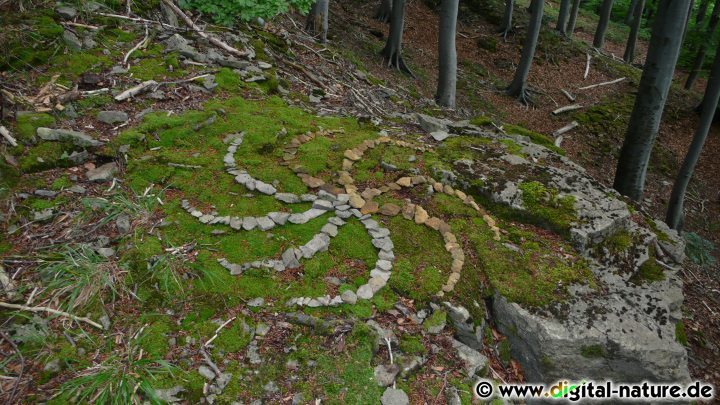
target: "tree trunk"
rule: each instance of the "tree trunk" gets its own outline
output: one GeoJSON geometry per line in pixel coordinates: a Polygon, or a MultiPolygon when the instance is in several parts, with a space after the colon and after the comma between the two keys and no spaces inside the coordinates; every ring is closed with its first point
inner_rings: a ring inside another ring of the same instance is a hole
{"type": "Polygon", "coordinates": [[[314,36],[319,36],[321,44],[327,42],[328,23],[329,15],[329,0],[317,0],[311,8],[306,20],[306,30],[310,31],[314,36]]]}
{"type": "Polygon", "coordinates": [[[544,0],[532,0],[531,7],[532,11],[526,37],[524,43],[520,62],[516,70],[513,80],[507,90],[507,94],[516,98],[526,105],[530,103],[527,86],[527,81],[537,44],[542,23],[544,0]]]}
{"type": "Polygon", "coordinates": [[[635,10],[636,9],[638,0],[631,0],[631,2],[626,14],[625,20],[625,24],[629,26],[631,25],[634,20],[635,10]]]}
{"type": "Polygon", "coordinates": [[[652,30],[647,56],[630,120],[618,163],[614,184],[616,190],[634,200],[639,202],[642,197],[649,159],[656,139],[663,111],[679,54],[689,0],[660,0],[652,30]]]}
{"type": "Polygon", "coordinates": [[[503,37],[506,38],[509,33],[513,31],[512,26],[512,21],[514,4],[514,0],[505,0],[505,7],[503,19],[503,25],[500,31],[503,37]]]}
{"type": "Polygon", "coordinates": [[[388,38],[385,48],[381,52],[381,53],[389,67],[391,66],[409,75],[414,76],[405,63],[402,54],[402,37],[404,28],[405,8],[406,0],[393,0],[390,26],[388,38]]]}
{"type": "Polygon", "coordinates": [[[720,49],[717,50],[715,58],[709,79],[703,99],[702,110],[699,123],[687,154],[681,167],[672,190],[665,222],[673,229],[680,230],[679,228],[683,221],[683,207],[686,190],[692,176],[714,118],[720,96],[720,49]]]}
{"type": "Polygon", "coordinates": [[[387,24],[390,20],[392,11],[392,0],[382,0],[376,12],[375,17],[378,20],[387,24]]]}
{"type": "Polygon", "coordinates": [[[562,34],[562,35],[566,35],[566,31],[569,11],[570,5],[571,0],[561,0],[558,17],[556,26],[556,30],[562,34]]]}
{"type": "Polygon", "coordinates": [[[445,107],[454,108],[456,103],[457,62],[456,43],[456,29],[458,12],[459,0],[443,0],[441,5],[439,27],[439,74],[436,100],[438,104],[445,107]]]}
{"type": "Polygon", "coordinates": [[[612,10],[613,0],[604,0],[601,7],[599,19],[596,31],[594,38],[593,45],[595,48],[602,49],[604,44],[604,40],[607,29],[609,22],[612,10]]]}
{"type": "MultiPolygon", "coordinates": [[[[697,53],[693,63],[693,66],[689,74],[684,86],[686,90],[691,89],[699,73],[702,69],[707,51],[707,46],[709,41],[701,41],[698,45],[697,53]]],[[[717,28],[720,21],[720,0],[716,0],[706,33],[706,38],[712,38],[717,28]]]]}
{"type": "Polygon", "coordinates": [[[573,0],[572,8],[570,13],[570,17],[567,25],[566,32],[567,36],[572,36],[574,32],[580,5],[581,0],[573,0]]]}
{"type": "Polygon", "coordinates": [[[633,11],[633,19],[630,32],[627,43],[625,51],[623,58],[626,63],[632,64],[634,59],[635,48],[639,31],[642,21],[642,17],[643,11],[645,4],[645,0],[638,0],[633,11]]]}

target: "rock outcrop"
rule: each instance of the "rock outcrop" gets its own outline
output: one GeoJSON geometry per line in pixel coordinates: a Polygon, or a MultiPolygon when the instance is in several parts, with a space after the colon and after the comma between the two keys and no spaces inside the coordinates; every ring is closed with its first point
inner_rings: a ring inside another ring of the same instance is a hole
{"type": "MultiPolygon", "coordinates": [[[[458,134],[487,138],[490,142],[481,142],[475,148],[483,159],[461,159],[454,163],[455,185],[468,189],[494,203],[512,208],[528,218],[539,215],[529,204],[523,190],[529,182],[542,185],[541,190],[549,190],[547,198],[551,203],[554,197],[573,204],[574,216],[563,232],[588,263],[596,279],[592,286],[570,286],[567,299],[539,308],[521,306],[496,293],[492,301],[492,313],[499,330],[508,336],[513,356],[521,363],[529,381],[553,382],[562,379],[613,379],[617,381],[688,381],[687,355],[684,347],[676,341],[676,325],[681,319],[682,283],[677,274],[677,265],[683,258],[683,240],[659,221],[639,221],[617,194],[590,177],[581,167],[555,152],[533,143],[527,137],[486,131],[471,125],[450,125],[450,129],[458,134]],[[606,246],[614,235],[625,235],[633,244],[623,254],[606,246]],[[661,273],[652,279],[644,278],[644,266],[652,266],[661,273]]],[[[536,222],[558,230],[553,218],[540,218],[536,222]]]]}

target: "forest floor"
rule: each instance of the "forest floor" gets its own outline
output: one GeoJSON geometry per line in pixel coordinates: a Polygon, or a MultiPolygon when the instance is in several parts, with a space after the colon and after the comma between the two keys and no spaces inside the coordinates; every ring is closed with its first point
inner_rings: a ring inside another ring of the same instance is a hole
{"type": "MultiPolygon", "coordinates": [[[[77,83],[84,95],[71,101],[77,112],[20,114],[10,127],[22,146],[3,149],[3,156],[26,172],[10,187],[14,195],[5,199],[0,250],[6,272],[19,282],[23,304],[57,306],[101,322],[108,333],[84,332],[61,318],[13,315],[3,318],[0,368],[21,378],[0,380],[0,394],[59,403],[84,392],[81,378],[116,378],[113,369],[129,371],[131,386],[154,378],[166,399],[178,395],[193,404],[212,395],[218,403],[263,399],[270,402],[301,403],[328,397],[351,403],[376,402],[385,389],[371,380],[392,360],[384,345],[392,345],[399,364],[397,384],[416,403],[469,402],[472,381],[453,347],[447,311],[432,296],[452,273],[444,239],[431,229],[389,214],[375,218],[394,235],[394,274],[387,287],[366,301],[325,308],[305,308],[300,317],[286,302],[298,297],[329,297],[362,287],[377,255],[375,240],[366,230],[372,223],[349,219],[341,229],[333,228],[329,212],[289,229],[236,231],[234,227],[197,223],[221,215],[260,216],[270,211],[299,215],[315,206],[309,201],[288,205],[234,182],[222,157],[234,145],[238,164],[280,191],[298,194],[313,192],[310,182],[331,178],[343,163],[343,152],[389,135],[403,142],[368,150],[352,172],[357,183],[375,187],[400,179],[398,170],[429,176],[429,167],[447,157],[431,138],[399,118],[400,114],[416,112],[459,119],[483,118],[493,126],[526,128],[546,136],[575,119],[581,125],[560,144],[568,156],[609,187],[641,71],[588,48],[595,17],[582,10],[574,40],[563,39],[550,30],[558,4],[548,3],[547,19],[529,81],[539,92],[530,108],[503,94],[519,58],[526,16],[517,11],[517,31],[504,40],[496,34],[499,9],[481,14],[462,11],[458,40],[459,67],[457,111],[438,109],[433,102],[437,53],[437,15],[420,0],[410,0],[403,49],[416,80],[386,68],[378,56],[388,27],[372,19],[375,5],[364,2],[332,2],[329,44],[315,44],[302,29],[302,15],[279,16],[264,29],[245,28],[259,63],[242,69],[244,75],[203,62],[179,63],[180,55],[153,38],[124,64],[124,55],[143,38],[143,26],[85,14],[81,22],[103,26],[93,36],[100,45],[80,52],[65,52],[56,31],[37,65],[0,73],[0,84],[12,95],[26,95],[48,110],[77,83]],[[317,235],[337,233],[327,251],[319,252],[300,268],[268,276],[267,269],[246,269],[241,276],[230,275],[219,260],[241,263],[272,257],[317,235]],[[68,163],[66,151],[83,152],[67,142],[35,142],[38,126],[86,131],[103,143],[92,158],[68,163]],[[165,83],[160,90],[128,102],[117,102],[100,88],[125,89],[143,79],[165,83]],[[57,280],[60,266],[80,263],[84,284],[77,288],[57,280]],[[87,182],[88,173],[113,161],[123,162],[106,183],[87,182]],[[106,124],[98,119],[102,110],[122,110],[130,119],[106,124]],[[552,110],[576,102],[584,108],[554,117],[552,110]],[[148,367],[143,361],[166,360],[176,367],[160,370],[148,367]],[[588,90],[578,88],[623,77],[625,81],[588,90]],[[8,345],[7,333],[23,341],[19,350],[8,345]],[[587,78],[583,78],[589,53],[592,60],[587,78]],[[560,89],[577,96],[572,103],[560,89]],[[391,330],[387,341],[375,338],[391,330]],[[179,383],[186,392],[172,394],[179,383]]],[[[441,192],[428,197],[415,190],[395,190],[376,199],[389,211],[407,197],[423,203],[428,213],[461,230],[467,261],[462,282],[443,299],[467,306],[479,320],[485,311],[481,296],[500,284],[502,276],[479,270],[487,266],[530,275],[537,292],[510,285],[503,291],[543,303],[563,293],[545,287],[584,281],[585,273],[538,275],[544,263],[514,258],[506,246],[516,244],[530,253],[566,252],[552,264],[576,270],[576,258],[562,237],[514,218],[497,217],[503,240],[495,245],[482,215],[441,192]],[[481,243],[501,253],[488,265],[481,243]]],[[[685,319],[692,377],[720,385],[720,273],[718,265],[702,267],[689,262],[684,265],[685,319]]],[[[675,174],[697,122],[700,82],[693,92],[674,84],[650,169],[643,209],[661,219],[675,174]]],[[[714,125],[691,187],[686,228],[720,245],[720,180],[716,158],[720,150],[720,127],[714,125]]],[[[495,380],[522,381],[520,364],[510,358],[507,339],[490,326],[483,339],[487,370],[495,380]]],[[[57,27],[58,16],[51,10],[33,10],[10,23],[0,43],[25,30],[57,27]]],[[[626,28],[612,23],[605,51],[621,56],[626,28]]],[[[636,62],[640,63],[646,44],[641,41],[636,62]]]]}

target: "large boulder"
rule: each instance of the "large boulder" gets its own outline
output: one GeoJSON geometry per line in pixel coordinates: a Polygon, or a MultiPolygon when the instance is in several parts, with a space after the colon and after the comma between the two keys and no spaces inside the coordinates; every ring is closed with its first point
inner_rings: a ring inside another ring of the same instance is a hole
{"type": "Polygon", "coordinates": [[[491,310],[498,329],[508,337],[513,355],[522,365],[528,381],[549,383],[562,379],[612,379],[618,381],[689,381],[686,350],[676,339],[676,326],[681,321],[682,287],[677,264],[682,261],[683,241],[662,223],[633,214],[619,195],[589,176],[583,168],[557,153],[530,141],[528,137],[487,131],[467,124],[449,126],[456,134],[487,139],[472,146],[478,154],[454,162],[455,185],[500,205],[510,207],[522,217],[539,225],[556,231],[567,239],[587,262],[595,278],[595,285],[569,286],[567,298],[540,308],[521,305],[496,292],[492,300],[491,310]],[[613,248],[610,241],[622,238],[631,246],[613,248]],[[533,206],[541,196],[552,203],[539,209],[533,206]],[[565,223],[556,219],[567,215],[565,223]],[[566,212],[555,207],[565,206],[566,212]]]}

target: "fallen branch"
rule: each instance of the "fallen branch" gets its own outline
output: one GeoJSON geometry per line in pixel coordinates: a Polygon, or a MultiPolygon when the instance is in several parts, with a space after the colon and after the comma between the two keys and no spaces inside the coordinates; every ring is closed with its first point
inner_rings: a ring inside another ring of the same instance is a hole
{"type": "MultiPolygon", "coordinates": [[[[572,122],[561,128],[557,130],[552,133],[553,136],[556,137],[560,136],[574,129],[580,125],[577,121],[572,121],[572,122]]],[[[558,146],[560,145],[555,145],[558,146]]]]}
{"type": "Polygon", "coordinates": [[[574,102],[576,99],[576,97],[571,94],[567,91],[563,89],[561,89],[561,92],[567,97],[569,101],[574,102]]]}
{"type": "Polygon", "coordinates": [[[180,168],[193,169],[201,169],[202,167],[203,166],[195,165],[191,165],[175,163],[168,163],[167,165],[170,167],[180,168]]]}
{"type": "Polygon", "coordinates": [[[321,89],[325,89],[325,85],[314,75],[308,71],[303,67],[295,63],[288,60],[283,61],[283,62],[298,70],[307,76],[314,84],[318,85],[321,89]]]}
{"type": "Polygon", "coordinates": [[[2,126],[0,126],[0,134],[10,145],[14,147],[17,146],[17,142],[15,138],[11,136],[10,132],[8,131],[6,127],[2,126]]]}
{"type": "Polygon", "coordinates": [[[106,17],[122,19],[138,22],[156,24],[161,26],[164,28],[172,30],[178,30],[178,28],[168,24],[158,21],[141,18],[135,17],[130,17],[122,15],[108,13],[96,12],[95,14],[106,17]]]}
{"type": "Polygon", "coordinates": [[[31,307],[23,305],[0,302],[0,307],[4,307],[4,308],[20,310],[32,312],[45,312],[57,315],[71,319],[78,322],[83,322],[88,324],[98,329],[102,330],[103,326],[100,324],[89,319],[85,317],[79,317],[75,315],[62,311],[47,307],[31,307]]]}
{"type": "Polygon", "coordinates": [[[95,31],[100,29],[101,27],[90,25],[80,23],[72,22],[62,22],[62,25],[71,26],[88,29],[91,30],[95,31]]]}
{"type": "Polygon", "coordinates": [[[151,87],[155,87],[159,84],[153,80],[148,80],[125,91],[115,96],[115,101],[123,101],[150,90],[151,87]]]}
{"type": "Polygon", "coordinates": [[[213,336],[207,341],[205,343],[203,346],[206,347],[212,343],[218,336],[220,331],[230,323],[237,318],[233,316],[233,317],[229,319],[218,327],[215,332],[213,336]]]}
{"type": "Polygon", "coordinates": [[[610,81],[587,86],[579,88],[577,89],[580,90],[585,90],[597,87],[614,84],[624,81],[627,77],[624,77],[610,81]]]}
{"type": "Polygon", "coordinates": [[[591,56],[589,53],[586,53],[587,59],[586,66],[583,78],[584,80],[587,79],[588,75],[589,75],[590,65],[592,57],[591,56]]]}
{"type": "Polygon", "coordinates": [[[163,0],[163,2],[169,6],[173,11],[185,21],[185,23],[195,31],[203,38],[207,40],[211,43],[232,54],[242,57],[246,57],[247,53],[241,51],[231,46],[217,38],[211,35],[206,33],[196,25],[194,21],[188,16],[171,0],[163,0]]]}
{"type": "Polygon", "coordinates": [[[568,105],[557,109],[553,111],[552,112],[553,115],[558,115],[562,113],[567,112],[574,111],[583,108],[583,106],[579,104],[571,104],[573,105],[568,105]]]}
{"type": "Polygon", "coordinates": [[[148,42],[149,38],[149,31],[147,25],[145,27],[145,35],[143,39],[139,42],[131,49],[128,52],[125,56],[123,60],[123,64],[127,66],[128,64],[127,62],[131,54],[142,47],[148,42]]]}

